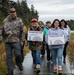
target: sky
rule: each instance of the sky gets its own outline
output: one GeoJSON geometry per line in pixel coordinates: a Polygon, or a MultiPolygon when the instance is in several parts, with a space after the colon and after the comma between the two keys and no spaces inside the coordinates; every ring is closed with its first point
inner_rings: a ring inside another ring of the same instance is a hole
{"type": "Polygon", "coordinates": [[[39,15],[39,19],[40,21],[44,21],[45,22],[49,20],[52,21],[55,19],[59,19],[59,20],[63,19],[67,20],[74,19],[74,0],[27,0],[27,1],[29,8],[30,8],[32,4],[33,4],[36,10],[38,11],[39,15]]]}

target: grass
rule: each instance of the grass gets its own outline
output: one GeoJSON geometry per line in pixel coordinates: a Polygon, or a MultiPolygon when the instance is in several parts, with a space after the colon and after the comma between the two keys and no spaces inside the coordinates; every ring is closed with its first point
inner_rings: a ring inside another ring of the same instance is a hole
{"type": "Polygon", "coordinates": [[[71,36],[70,40],[74,40],[74,33],[72,33],[71,36]]]}
{"type": "Polygon", "coordinates": [[[69,59],[70,63],[72,63],[73,62],[74,64],[74,33],[72,33],[71,36],[67,50],[67,52],[69,59]]]}
{"type": "Polygon", "coordinates": [[[6,72],[7,71],[5,63],[6,63],[5,60],[5,47],[3,42],[0,46],[0,75],[4,75],[6,72]]]}

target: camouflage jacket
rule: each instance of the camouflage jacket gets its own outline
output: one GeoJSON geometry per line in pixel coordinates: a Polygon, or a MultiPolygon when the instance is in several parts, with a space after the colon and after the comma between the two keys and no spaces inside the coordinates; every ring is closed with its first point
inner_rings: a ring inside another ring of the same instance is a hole
{"type": "MultiPolygon", "coordinates": [[[[42,46],[42,42],[29,41],[29,46],[30,50],[41,50],[42,46]]],[[[39,27],[35,28],[35,30],[32,26],[29,30],[34,31],[41,31],[43,30],[39,27]]]]}
{"type": "Polygon", "coordinates": [[[2,34],[6,35],[5,36],[5,42],[17,42],[24,41],[25,38],[24,25],[21,19],[17,17],[14,19],[13,19],[9,16],[8,15],[6,19],[4,19],[3,24],[0,28],[0,42],[2,39],[2,34]]]}

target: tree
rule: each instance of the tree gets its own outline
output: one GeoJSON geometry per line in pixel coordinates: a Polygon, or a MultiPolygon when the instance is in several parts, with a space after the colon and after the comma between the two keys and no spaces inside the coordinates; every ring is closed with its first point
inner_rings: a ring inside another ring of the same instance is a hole
{"type": "Polygon", "coordinates": [[[0,16],[1,14],[1,13],[5,15],[3,16],[7,16],[8,14],[8,12],[9,8],[14,7],[15,7],[17,14],[20,18],[22,18],[25,25],[29,25],[32,18],[34,17],[38,19],[38,14],[37,10],[35,10],[33,5],[31,5],[31,9],[29,8],[27,4],[27,0],[20,0],[22,1],[18,0],[16,1],[18,2],[16,2],[12,0],[0,0],[0,5],[1,3],[0,7],[1,5],[0,9],[1,7],[0,16]]]}
{"type": "Polygon", "coordinates": [[[35,10],[33,5],[31,5],[31,18],[37,18],[38,20],[38,14],[37,10],[35,10]]]}
{"type": "Polygon", "coordinates": [[[67,22],[69,26],[71,29],[72,30],[74,30],[74,20],[67,20],[67,22]]]}

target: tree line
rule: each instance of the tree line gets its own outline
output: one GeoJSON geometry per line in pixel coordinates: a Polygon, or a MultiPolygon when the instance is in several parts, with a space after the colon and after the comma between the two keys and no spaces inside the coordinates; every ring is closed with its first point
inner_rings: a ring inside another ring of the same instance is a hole
{"type": "Polygon", "coordinates": [[[69,26],[71,29],[72,30],[74,30],[74,20],[67,20],[67,22],[69,26]]]}
{"type": "Polygon", "coordinates": [[[4,15],[6,17],[8,14],[8,9],[12,7],[15,7],[16,9],[17,15],[21,18],[22,18],[24,23],[26,26],[29,25],[32,18],[37,18],[38,20],[39,15],[38,17],[38,12],[39,11],[35,10],[34,5],[31,5],[31,8],[28,7],[27,0],[20,0],[22,1],[18,0],[16,2],[12,0],[0,0],[0,20],[4,15]],[[3,15],[3,16],[2,17],[2,15],[3,15]]]}
{"type": "MultiPolygon", "coordinates": [[[[0,0],[0,25],[2,25],[2,22],[4,18],[8,15],[8,9],[12,7],[15,7],[16,9],[17,15],[21,18],[22,18],[25,25],[28,26],[30,25],[30,22],[33,17],[37,18],[38,19],[39,18],[38,13],[37,9],[36,11],[33,4],[32,6],[31,4],[31,8],[28,7],[27,0],[21,0],[21,3],[20,0],[17,0],[16,2],[12,0],[0,0]]],[[[68,25],[70,26],[71,30],[74,30],[74,20],[67,20],[68,25]]]]}

